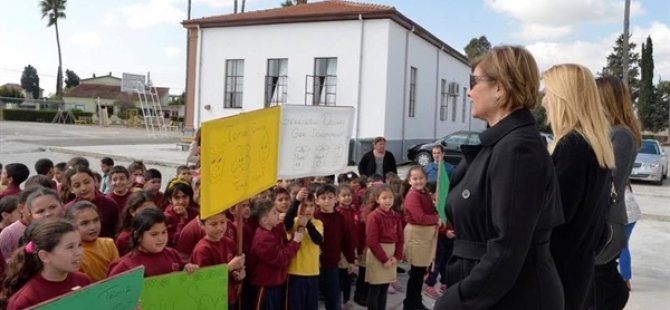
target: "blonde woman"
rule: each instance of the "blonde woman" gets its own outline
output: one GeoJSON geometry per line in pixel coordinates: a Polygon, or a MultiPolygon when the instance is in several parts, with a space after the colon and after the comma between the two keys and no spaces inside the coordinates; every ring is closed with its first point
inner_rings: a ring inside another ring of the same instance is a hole
{"type": "Polygon", "coordinates": [[[435,309],[532,309],[563,310],[563,296],[561,283],[552,259],[549,245],[552,229],[563,221],[557,180],[551,158],[535,125],[535,121],[530,111],[539,100],[539,73],[535,60],[525,48],[513,46],[500,46],[490,50],[482,59],[474,64],[468,95],[473,101],[472,116],[486,121],[490,127],[480,134],[481,146],[463,146],[464,159],[455,170],[447,205],[447,212],[456,232],[452,256],[447,267],[447,289],[435,304],[435,309]]]}
{"type": "Polygon", "coordinates": [[[631,98],[627,88],[618,77],[608,76],[596,79],[602,105],[611,128],[611,138],[613,146],[616,166],[613,171],[613,180],[617,195],[617,200],[609,209],[608,221],[612,231],[612,237],[606,247],[596,258],[596,263],[594,287],[596,309],[622,309],[625,305],[629,296],[629,289],[624,281],[630,279],[630,263],[625,267],[622,259],[622,271],[620,275],[617,266],[617,259],[622,250],[626,249],[627,237],[626,232],[632,231],[635,219],[630,225],[627,216],[624,193],[636,157],[641,145],[640,125],[634,114],[631,98]],[[627,270],[627,278],[621,277],[627,270]]]}
{"type": "Polygon", "coordinates": [[[551,251],[562,282],[565,295],[565,310],[589,308],[586,300],[591,288],[596,253],[603,243],[612,182],[611,170],[616,165],[610,136],[610,126],[601,104],[595,81],[590,71],[581,65],[571,64],[562,64],[554,66],[544,73],[545,93],[542,103],[545,108],[554,136],[554,142],[548,146],[553,159],[560,188],[565,223],[554,229],[551,239],[551,251]]]}

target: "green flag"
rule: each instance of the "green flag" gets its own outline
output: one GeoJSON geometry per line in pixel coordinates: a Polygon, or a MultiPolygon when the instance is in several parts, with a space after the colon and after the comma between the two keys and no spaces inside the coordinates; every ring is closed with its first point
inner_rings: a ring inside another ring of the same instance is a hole
{"type": "Polygon", "coordinates": [[[447,224],[447,217],[445,208],[449,190],[450,182],[448,174],[446,168],[445,161],[441,160],[439,164],[438,171],[437,194],[437,202],[436,207],[440,218],[443,223],[447,224]]]}

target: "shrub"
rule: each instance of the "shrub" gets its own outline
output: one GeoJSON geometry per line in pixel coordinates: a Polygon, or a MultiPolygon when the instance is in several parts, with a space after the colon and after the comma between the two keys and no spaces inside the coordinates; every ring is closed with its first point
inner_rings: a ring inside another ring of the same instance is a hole
{"type": "MultiPolygon", "coordinates": [[[[3,114],[4,120],[22,121],[33,122],[52,122],[56,115],[58,111],[54,110],[38,110],[16,109],[5,109],[3,114]]],[[[72,111],[73,116],[77,118],[81,116],[86,117],[90,117],[94,114],[90,112],[76,111],[72,111]]]]}

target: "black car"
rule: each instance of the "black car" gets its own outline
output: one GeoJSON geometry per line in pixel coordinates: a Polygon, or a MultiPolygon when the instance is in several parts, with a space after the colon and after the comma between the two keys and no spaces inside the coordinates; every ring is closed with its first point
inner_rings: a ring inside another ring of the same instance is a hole
{"type": "Polygon", "coordinates": [[[444,157],[445,161],[454,165],[458,164],[463,156],[461,152],[461,145],[480,145],[479,132],[469,131],[458,131],[432,142],[414,145],[409,148],[407,152],[408,158],[422,166],[426,165],[432,161],[432,148],[434,145],[441,144],[445,150],[444,157]]]}

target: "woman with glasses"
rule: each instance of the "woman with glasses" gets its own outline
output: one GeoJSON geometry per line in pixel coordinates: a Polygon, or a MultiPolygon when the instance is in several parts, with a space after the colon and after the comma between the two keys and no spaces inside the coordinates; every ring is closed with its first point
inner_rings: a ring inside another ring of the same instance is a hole
{"type": "Polygon", "coordinates": [[[487,122],[490,128],[480,134],[481,146],[462,146],[464,157],[454,173],[447,204],[448,218],[453,224],[456,235],[452,257],[447,268],[447,290],[436,302],[436,309],[563,309],[563,294],[560,280],[550,253],[549,242],[552,229],[563,222],[559,188],[551,158],[535,125],[535,121],[530,111],[539,100],[539,73],[535,60],[525,48],[513,46],[501,46],[491,49],[481,60],[474,62],[468,95],[472,101],[472,116],[487,122]]]}

